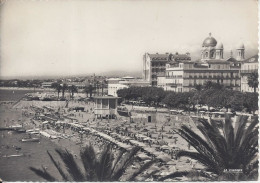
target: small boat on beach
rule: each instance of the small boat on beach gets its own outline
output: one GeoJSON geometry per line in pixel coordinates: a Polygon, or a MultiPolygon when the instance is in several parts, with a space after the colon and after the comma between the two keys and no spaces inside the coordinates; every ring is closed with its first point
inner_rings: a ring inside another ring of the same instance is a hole
{"type": "Polygon", "coordinates": [[[13,155],[4,155],[3,157],[5,158],[18,157],[24,156],[24,154],[15,154],[13,155]]]}
{"type": "Polygon", "coordinates": [[[20,141],[25,142],[39,142],[41,140],[38,138],[24,138],[20,141]]]}
{"type": "Polygon", "coordinates": [[[0,131],[3,131],[8,130],[6,131],[10,130],[8,131],[14,130],[14,128],[8,127],[0,127],[0,131]]]}
{"type": "Polygon", "coordinates": [[[14,130],[19,133],[25,133],[27,131],[25,129],[22,128],[14,130]]]}
{"type": "Polygon", "coordinates": [[[39,134],[40,132],[41,131],[37,128],[38,129],[34,129],[26,130],[27,133],[34,134],[39,134]]]}

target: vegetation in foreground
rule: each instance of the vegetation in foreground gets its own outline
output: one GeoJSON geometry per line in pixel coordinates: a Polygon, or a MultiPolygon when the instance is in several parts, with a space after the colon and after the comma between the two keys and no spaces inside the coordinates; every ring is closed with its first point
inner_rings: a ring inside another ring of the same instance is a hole
{"type": "Polygon", "coordinates": [[[199,119],[198,128],[203,135],[204,139],[184,125],[177,131],[189,144],[195,148],[197,152],[181,151],[176,155],[179,157],[185,156],[196,160],[203,164],[206,168],[205,172],[211,172],[214,176],[213,180],[237,181],[254,180],[258,180],[258,119],[256,118],[249,122],[247,116],[239,116],[235,122],[234,127],[231,118],[227,117],[224,122],[212,120],[211,122],[205,119],[199,119]]]}
{"type": "MultiPolygon", "coordinates": [[[[66,150],[56,149],[56,151],[60,157],[66,168],[66,171],[62,168],[60,163],[55,160],[51,154],[47,152],[51,160],[59,172],[62,178],[61,182],[62,181],[76,181],[80,182],[85,181],[119,181],[126,171],[129,166],[136,160],[135,154],[140,150],[136,147],[129,152],[124,151],[120,151],[118,156],[115,159],[112,149],[111,145],[105,145],[103,150],[100,155],[96,153],[92,145],[88,145],[81,151],[80,155],[84,170],[81,170],[80,166],[76,162],[72,154],[66,150]]],[[[29,168],[39,176],[43,178],[48,181],[59,181],[53,176],[43,168],[44,169],[39,169],[32,167],[29,168]]],[[[136,177],[142,173],[150,167],[154,163],[153,159],[142,166],[126,179],[129,181],[134,181],[136,177]]],[[[144,179],[151,176],[157,172],[152,172],[149,174],[145,175],[144,179]]]]}

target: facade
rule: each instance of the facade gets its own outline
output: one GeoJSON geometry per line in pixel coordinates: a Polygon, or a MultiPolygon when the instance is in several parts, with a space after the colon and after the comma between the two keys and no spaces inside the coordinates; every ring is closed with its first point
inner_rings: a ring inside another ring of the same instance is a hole
{"type": "Polygon", "coordinates": [[[149,82],[152,86],[157,86],[157,76],[164,76],[165,74],[166,68],[166,64],[172,61],[175,62],[184,62],[192,60],[189,53],[183,54],[177,54],[179,53],[171,54],[172,53],[158,54],[159,53],[153,54],[145,53],[145,55],[143,57],[143,78],[144,80],[149,82]]]}
{"type": "Polygon", "coordinates": [[[197,62],[178,63],[171,65],[167,64],[166,72],[166,76],[158,76],[158,87],[161,87],[168,91],[183,92],[188,92],[194,90],[195,85],[202,85],[209,81],[210,81],[222,84],[235,90],[240,90],[240,70],[241,64],[237,63],[222,61],[213,60],[207,63],[197,62]]]}
{"type": "Polygon", "coordinates": [[[97,119],[98,118],[104,118],[102,117],[110,118],[114,118],[117,113],[117,105],[118,97],[106,96],[96,96],[95,98],[94,96],[95,106],[94,112],[97,119]]]}
{"type": "Polygon", "coordinates": [[[42,84],[42,88],[51,88],[51,87],[53,83],[54,82],[43,82],[42,84]]]}
{"type": "MultiPolygon", "coordinates": [[[[258,55],[256,55],[242,62],[241,69],[241,91],[244,92],[254,92],[254,88],[250,87],[249,88],[248,81],[248,76],[253,72],[258,72],[258,55]]],[[[259,92],[259,90],[257,87],[256,92],[259,92]]]]}
{"type": "Polygon", "coordinates": [[[108,95],[113,96],[117,96],[117,91],[124,88],[128,88],[132,86],[139,86],[141,87],[150,86],[150,83],[147,81],[140,79],[135,79],[132,77],[124,77],[122,78],[110,78],[106,81],[108,81],[108,95]]]}
{"type": "Polygon", "coordinates": [[[240,73],[241,65],[245,55],[245,49],[242,43],[237,47],[237,59],[233,58],[233,54],[229,59],[224,59],[224,47],[222,43],[218,43],[216,39],[210,35],[202,42],[201,60],[196,62],[190,62],[192,61],[184,62],[179,62],[173,61],[166,64],[165,75],[158,76],[158,86],[163,88],[167,90],[178,92],[188,92],[194,89],[195,85],[202,85],[208,81],[222,84],[234,90],[241,91],[241,77],[240,73]]]}
{"type": "Polygon", "coordinates": [[[108,81],[108,95],[111,96],[117,96],[117,91],[120,89],[127,88],[127,86],[120,83],[120,81],[124,81],[123,80],[122,78],[110,78],[106,81],[108,81]]]}

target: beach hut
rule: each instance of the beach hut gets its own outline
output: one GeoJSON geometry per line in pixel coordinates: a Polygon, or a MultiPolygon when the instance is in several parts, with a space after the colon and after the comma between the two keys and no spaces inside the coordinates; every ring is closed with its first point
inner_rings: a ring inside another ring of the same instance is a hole
{"type": "Polygon", "coordinates": [[[116,116],[117,108],[118,98],[120,97],[106,96],[96,96],[95,98],[94,96],[95,106],[94,113],[96,118],[104,118],[102,117],[110,118],[114,118],[116,116]]]}

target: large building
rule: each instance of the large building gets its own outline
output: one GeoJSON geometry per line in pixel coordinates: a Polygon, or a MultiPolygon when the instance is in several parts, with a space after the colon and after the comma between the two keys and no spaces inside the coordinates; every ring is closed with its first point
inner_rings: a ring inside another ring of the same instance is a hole
{"type": "MultiPolygon", "coordinates": [[[[244,92],[254,92],[254,88],[250,87],[248,84],[248,77],[251,73],[256,72],[258,72],[258,55],[256,55],[247,59],[242,62],[241,71],[241,91],[244,92]]],[[[260,91],[258,90],[260,89],[256,88],[256,92],[260,91]]]]}
{"type": "Polygon", "coordinates": [[[108,95],[113,96],[117,96],[117,91],[124,88],[128,88],[132,86],[138,86],[142,87],[146,86],[150,86],[150,83],[147,81],[141,79],[137,79],[127,76],[129,77],[117,78],[110,78],[107,80],[108,84],[108,95]]]}
{"type": "Polygon", "coordinates": [[[210,81],[222,84],[234,90],[241,91],[241,76],[240,74],[241,66],[243,62],[245,54],[245,48],[243,44],[240,44],[236,49],[238,53],[235,59],[232,54],[229,59],[224,59],[224,47],[222,43],[218,43],[216,39],[210,35],[202,42],[201,60],[196,62],[188,61],[180,62],[172,61],[166,64],[165,75],[157,76],[157,86],[162,87],[166,90],[169,90],[177,92],[187,92],[193,90],[196,85],[203,85],[205,82],[210,81]]]}
{"type": "Polygon", "coordinates": [[[172,53],[158,54],[159,53],[153,54],[145,53],[143,57],[143,78],[144,80],[149,82],[152,86],[157,86],[157,77],[160,76],[164,76],[165,74],[166,68],[166,64],[170,62],[184,62],[192,60],[189,53],[183,54],[177,54],[179,53],[171,54],[172,53]]]}
{"type": "Polygon", "coordinates": [[[161,87],[168,91],[183,92],[188,92],[193,90],[196,85],[202,85],[209,81],[210,81],[222,84],[234,90],[240,90],[240,68],[241,64],[236,62],[229,62],[225,61],[211,60],[206,63],[198,62],[191,62],[171,64],[167,64],[166,69],[166,76],[158,76],[158,87],[161,87]]]}

